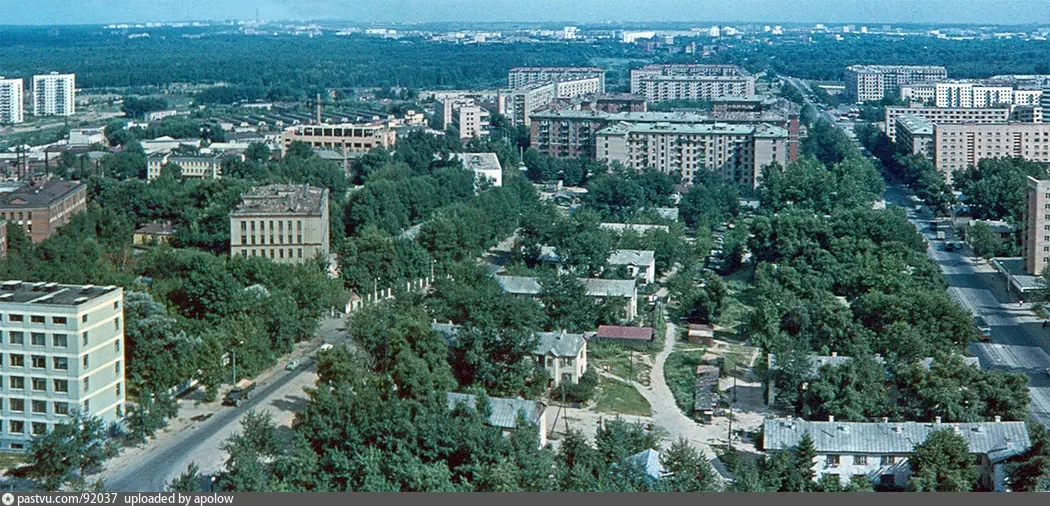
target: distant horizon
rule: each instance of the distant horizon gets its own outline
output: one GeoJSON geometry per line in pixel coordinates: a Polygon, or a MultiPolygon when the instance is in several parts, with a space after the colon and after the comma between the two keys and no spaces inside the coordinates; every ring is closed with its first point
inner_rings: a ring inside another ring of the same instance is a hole
{"type": "Polygon", "coordinates": [[[361,0],[313,0],[305,3],[292,0],[228,0],[222,3],[205,0],[155,0],[149,4],[131,0],[50,0],[46,5],[0,0],[6,4],[4,26],[55,26],[192,22],[250,21],[257,18],[274,22],[351,22],[360,24],[501,23],[629,24],[633,23],[860,24],[879,25],[884,24],[986,26],[1036,26],[1050,24],[1050,8],[1044,0],[923,0],[736,0],[731,3],[720,0],[650,0],[641,3],[628,0],[593,0],[589,2],[562,0],[389,0],[380,3],[361,0]],[[193,11],[195,20],[184,17],[193,11]]]}

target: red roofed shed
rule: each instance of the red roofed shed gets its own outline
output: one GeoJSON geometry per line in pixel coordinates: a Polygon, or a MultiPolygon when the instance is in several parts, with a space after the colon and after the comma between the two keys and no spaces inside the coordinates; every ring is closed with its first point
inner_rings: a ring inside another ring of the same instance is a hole
{"type": "Polygon", "coordinates": [[[616,341],[627,344],[647,345],[653,342],[654,336],[653,327],[614,326],[606,325],[600,325],[597,333],[595,334],[594,339],[616,341]]]}

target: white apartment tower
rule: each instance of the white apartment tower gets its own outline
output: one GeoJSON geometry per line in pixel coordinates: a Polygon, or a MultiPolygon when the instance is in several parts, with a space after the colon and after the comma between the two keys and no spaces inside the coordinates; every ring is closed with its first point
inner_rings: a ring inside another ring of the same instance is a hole
{"type": "Polygon", "coordinates": [[[72,116],[75,112],[75,74],[60,74],[53,72],[47,75],[34,75],[33,80],[33,110],[35,116],[72,116]]]}
{"type": "Polygon", "coordinates": [[[125,387],[124,376],[123,289],[115,286],[71,285],[7,281],[0,283],[0,403],[0,451],[19,451],[27,449],[33,437],[44,434],[68,418],[71,412],[78,409],[86,415],[99,417],[106,423],[119,422],[124,415],[125,387]]]}
{"type": "Polygon", "coordinates": [[[19,78],[15,79],[6,79],[0,76],[0,124],[22,123],[24,119],[23,99],[24,95],[23,79],[19,78]]]}

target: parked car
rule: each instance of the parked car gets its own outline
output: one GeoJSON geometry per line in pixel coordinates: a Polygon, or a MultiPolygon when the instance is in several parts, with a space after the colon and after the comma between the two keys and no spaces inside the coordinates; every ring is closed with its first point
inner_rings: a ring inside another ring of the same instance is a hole
{"type": "Polygon", "coordinates": [[[991,336],[991,328],[983,317],[979,316],[974,316],[974,326],[979,330],[981,340],[989,340],[991,336]]]}
{"type": "Polygon", "coordinates": [[[291,360],[286,366],[286,370],[290,370],[289,371],[297,369],[300,366],[299,361],[295,360],[291,360]]]}
{"type": "Polygon", "coordinates": [[[247,400],[255,389],[255,385],[253,381],[248,379],[242,379],[227,393],[223,400],[223,405],[238,406],[240,402],[247,400]]]}

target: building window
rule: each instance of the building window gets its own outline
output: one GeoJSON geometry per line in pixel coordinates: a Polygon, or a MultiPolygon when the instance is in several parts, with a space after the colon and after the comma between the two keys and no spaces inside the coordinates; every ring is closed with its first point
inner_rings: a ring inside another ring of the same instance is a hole
{"type": "Polygon", "coordinates": [[[120,302],[118,301],[114,301],[113,306],[114,310],[116,310],[120,308],[120,302]]]}
{"type": "Polygon", "coordinates": [[[11,412],[25,412],[25,405],[24,407],[25,400],[18,398],[12,398],[9,402],[9,407],[11,412]]]}
{"type": "Polygon", "coordinates": [[[89,368],[89,363],[90,363],[89,359],[89,355],[85,354],[82,358],[82,364],[84,368],[89,368]]]}
{"type": "Polygon", "coordinates": [[[45,317],[42,315],[31,315],[31,323],[37,323],[41,324],[45,323],[45,317]]]}
{"type": "Polygon", "coordinates": [[[68,393],[68,380],[57,379],[53,381],[53,386],[54,392],[61,393],[68,393]]]}
{"type": "Polygon", "coordinates": [[[87,314],[83,314],[85,315],[82,315],[82,323],[87,323],[88,319],[88,315],[87,314]]]}
{"type": "Polygon", "coordinates": [[[115,393],[118,398],[121,396],[121,384],[118,382],[115,387],[115,393]]]}
{"type": "Polygon", "coordinates": [[[827,458],[827,463],[829,466],[836,467],[840,464],[840,459],[839,455],[828,455],[827,458]]]}
{"type": "Polygon", "coordinates": [[[69,410],[68,403],[64,402],[55,402],[53,405],[54,413],[57,415],[69,415],[69,410]]]}
{"type": "Polygon", "coordinates": [[[53,369],[58,370],[68,370],[68,357],[53,357],[53,369]]]}
{"type": "Polygon", "coordinates": [[[83,346],[87,346],[89,341],[89,334],[86,330],[82,335],[82,344],[83,346]]]}
{"type": "Polygon", "coordinates": [[[120,352],[120,350],[121,344],[120,346],[121,341],[119,339],[115,341],[114,342],[114,352],[120,352]]]}
{"type": "MultiPolygon", "coordinates": [[[[9,422],[9,433],[20,434],[24,433],[24,421],[13,421],[15,420],[9,422]]],[[[16,444],[12,444],[12,448],[14,448],[16,444]]]]}
{"type": "Polygon", "coordinates": [[[65,348],[68,346],[67,337],[65,334],[54,334],[52,337],[52,347],[65,348]]]}
{"type": "Polygon", "coordinates": [[[31,425],[32,435],[36,436],[45,434],[47,430],[47,424],[38,422],[33,422],[31,425]]]}
{"type": "Polygon", "coordinates": [[[893,456],[887,456],[885,455],[881,457],[881,465],[884,466],[891,466],[895,464],[895,457],[893,456]]]}
{"type": "Polygon", "coordinates": [[[46,392],[47,387],[46,386],[46,379],[40,378],[32,378],[31,383],[32,381],[32,390],[37,391],[46,392]]]}
{"type": "Polygon", "coordinates": [[[24,332],[9,332],[9,340],[10,344],[16,345],[20,345],[24,344],[24,332]]]}
{"type": "Polygon", "coordinates": [[[297,256],[300,260],[303,256],[302,254],[303,252],[302,247],[297,250],[297,256]]]}
{"type": "Polygon", "coordinates": [[[18,354],[9,354],[9,365],[12,367],[24,367],[24,355],[18,354]]]}
{"type": "Polygon", "coordinates": [[[37,333],[33,332],[35,333],[31,333],[31,346],[46,346],[46,335],[43,333],[37,333]]]}
{"type": "Polygon", "coordinates": [[[52,317],[52,323],[56,325],[66,325],[67,321],[66,317],[52,317]]]}
{"type": "Polygon", "coordinates": [[[9,384],[11,389],[18,390],[23,390],[25,387],[25,381],[24,383],[25,378],[21,376],[11,376],[9,380],[9,384]]]}
{"type": "Polygon", "coordinates": [[[90,399],[88,399],[83,401],[83,411],[86,413],[90,413],[90,399]]]}
{"type": "Polygon", "coordinates": [[[116,331],[120,331],[120,318],[118,317],[114,319],[114,330],[116,331]]]}
{"type": "Polygon", "coordinates": [[[853,457],[853,461],[854,465],[867,465],[867,456],[861,455],[857,455],[853,457]]]}
{"type": "Polygon", "coordinates": [[[46,357],[37,355],[33,355],[31,358],[31,367],[37,369],[46,369],[46,357]]]}
{"type": "Polygon", "coordinates": [[[115,374],[119,375],[121,371],[121,365],[119,360],[115,362],[115,374]]]}
{"type": "Polygon", "coordinates": [[[9,317],[9,321],[14,322],[23,322],[23,316],[19,314],[10,314],[9,317]]]}
{"type": "Polygon", "coordinates": [[[47,412],[47,402],[42,400],[31,400],[31,409],[33,413],[46,414],[47,412]]]}
{"type": "Polygon", "coordinates": [[[88,391],[90,387],[90,383],[89,378],[84,378],[82,382],[83,387],[83,391],[86,392],[88,391]]]}

